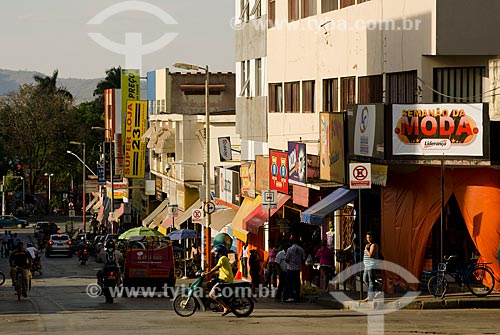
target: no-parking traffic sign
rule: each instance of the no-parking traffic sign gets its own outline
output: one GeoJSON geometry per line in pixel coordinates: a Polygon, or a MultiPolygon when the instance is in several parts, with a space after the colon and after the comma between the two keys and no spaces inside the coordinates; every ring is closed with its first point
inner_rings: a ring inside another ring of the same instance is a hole
{"type": "Polygon", "coordinates": [[[350,189],[371,189],[371,163],[350,163],[349,166],[350,173],[349,175],[350,185],[350,189]]]}
{"type": "Polygon", "coordinates": [[[193,209],[192,212],[192,222],[195,223],[201,223],[203,216],[203,210],[198,208],[199,209],[193,209]]]}

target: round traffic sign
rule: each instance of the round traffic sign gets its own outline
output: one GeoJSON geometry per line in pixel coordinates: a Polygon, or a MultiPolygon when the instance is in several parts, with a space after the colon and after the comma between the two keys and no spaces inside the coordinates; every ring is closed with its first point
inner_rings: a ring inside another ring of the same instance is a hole
{"type": "Polygon", "coordinates": [[[215,212],[216,208],[215,203],[211,201],[209,202],[207,202],[204,207],[204,212],[208,214],[211,214],[215,212]]]}
{"type": "Polygon", "coordinates": [[[201,219],[203,216],[202,210],[200,209],[193,209],[192,215],[192,219],[197,221],[201,220],[201,219]]]}
{"type": "Polygon", "coordinates": [[[352,172],[353,176],[356,180],[365,180],[368,176],[368,171],[366,167],[361,165],[359,165],[354,168],[352,172]]]}

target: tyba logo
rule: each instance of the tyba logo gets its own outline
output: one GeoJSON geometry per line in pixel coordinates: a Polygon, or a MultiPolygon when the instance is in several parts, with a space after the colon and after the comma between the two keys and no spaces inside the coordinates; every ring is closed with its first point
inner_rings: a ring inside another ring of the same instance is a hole
{"type": "MultiPolygon", "coordinates": [[[[100,33],[92,32],[88,34],[92,40],[104,48],[118,54],[125,55],[125,68],[142,68],[142,56],[158,51],[174,40],[179,33],[164,33],[159,39],[147,44],[142,44],[142,33],[134,32],[125,32],[125,44],[120,44],[110,40],[100,33]]],[[[112,16],[125,12],[134,11],[139,11],[151,14],[157,17],[165,24],[177,24],[176,20],[162,9],[154,5],[140,1],[126,1],[108,7],[100,12],[91,19],[87,24],[94,25],[99,25],[112,16]]]]}

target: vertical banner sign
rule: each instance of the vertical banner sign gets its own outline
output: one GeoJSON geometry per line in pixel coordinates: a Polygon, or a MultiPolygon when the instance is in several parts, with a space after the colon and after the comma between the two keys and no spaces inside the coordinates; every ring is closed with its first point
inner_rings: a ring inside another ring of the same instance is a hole
{"type": "Polygon", "coordinates": [[[140,69],[121,69],[121,97],[122,113],[121,124],[119,127],[117,124],[117,128],[120,127],[120,129],[116,129],[116,132],[123,134],[126,128],[126,112],[127,101],[131,100],[135,101],[140,100],[140,69]]]}
{"type": "Polygon", "coordinates": [[[320,178],[324,180],[335,181],[341,183],[345,183],[345,168],[346,170],[344,159],[345,155],[344,150],[344,117],[343,113],[320,113],[320,178]]]}
{"type": "Polygon", "coordinates": [[[255,198],[256,194],[256,166],[255,161],[242,161],[240,169],[241,185],[241,192],[242,196],[251,198],[255,198]]]}
{"type": "Polygon", "coordinates": [[[230,137],[220,137],[218,138],[219,150],[220,160],[221,162],[226,161],[232,160],[232,156],[231,145],[230,137]]]}
{"type": "Polygon", "coordinates": [[[124,177],[129,178],[144,178],[145,170],[146,143],[140,140],[142,136],[145,132],[147,123],[147,101],[128,101],[126,111],[125,153],[124,158],[124,177]]]}
{"type": "Polygon", "coordinates": [[[306,143],[288,142],[288,156],[289,182],[292,184],[296,184],[305,185],[307,177],[307,164],[306,143]]]}
{"type": "Polygon", "coordinates": [[[283,152],[275,151],[270,150],[269,164],[270,176],[269,174],[270,185],[270,189],[279,191],[279,192],[287,194],[288,192],[288,154],[283,152]]]}

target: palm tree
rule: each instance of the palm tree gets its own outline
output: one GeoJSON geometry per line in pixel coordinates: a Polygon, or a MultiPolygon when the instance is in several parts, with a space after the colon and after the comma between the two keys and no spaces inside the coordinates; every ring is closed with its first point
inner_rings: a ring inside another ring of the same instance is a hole
{"type": "Polygon", "coordinates": [[[97,83],[96,88],[93,93],[94,96],[102,96],[106,89],[121,89],[121,66],[117,66],[119,67],[114,67],[110,69],[106,70],[106,77],[102,80],[97,83]]]}
{"type": "Polygon", "coordinates": [[[51,77],[43,75],[42,76],[38,75],[34,75],[34,79],[38,88],[52,94],[62,95],[64,97],[72,100],[73,98],[72,94],[64,88],[58,88],[56,84],[57,84],[58,70],[56,69],[51,77]]]}

